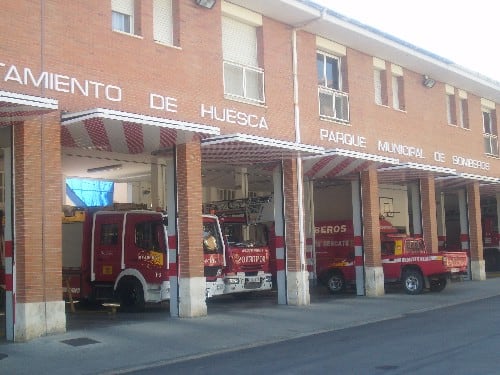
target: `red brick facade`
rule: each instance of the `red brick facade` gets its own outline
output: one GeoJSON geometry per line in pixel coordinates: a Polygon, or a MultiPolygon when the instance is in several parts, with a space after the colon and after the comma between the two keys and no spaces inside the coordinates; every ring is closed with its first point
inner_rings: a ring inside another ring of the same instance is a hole
{"type": "Polygon", "coordinates": [[[381,267],[380,229],[379,214],[379,202],[378,187],[377,172],[373,168],[365,171],[361,172],[361,184],[362,206],[363,234],[363,240],[365,255],[365,266],[370,267],[381,267]]]}
{"type": "Polygon", "coordinates": [[[433,176],[426,176],[420,180],[421,208],[423,237],[427,246],[432,252],[438,252],[438,242],[437,223],[436,210],[435,187],[435,182],[433,176]]]}
{"type": "Polygon", "coordinates": [[[201,206],[202,199],[200,142],[193,141],[177,146],[177,186],[178,208],[178,227],[179,269],[179,278],[199,277],[203,277],[203,247],[200,238],[200,231],[202,227],[201,206]]]}
{"type": "Polygon", "coordinates": [[[467,197],[469,228],[470,256],[472,261],[478,261],[483,259],[483,246],[482,237],[481,216],[481,212],[479,188],[479,183],[472,183],[467,186],[466,193],[467,197]]]}
{"type": "MultiPolygon", "coordinates": [[[[53,114],[35,117],[13,125],[14,133],[16,296],[18,303],[61,301],[61,226],[59,213],[62,199],[61,115],[98,108],[160,118],[176,124],[185,123],[217,127],[222,135],[238,133],[263,137],[276,141],[300,142],[304,144],[371,154],[376,158],[397,158],[401,167],[405,163],[420,163],[486,178],[499,178],[500,160],[484,153],[482,98],[493,102],[492,115],[495,124],[500,104],[462,87],[451,87],[439,76],[433,89],[422,86],[422,73],[344,45],[345,54],[340,57],[343,81],[342,90],[349,95],[349,123],[320,118],[319,111],[317,59],[318,41],[316,34],[268,17],[264,14],[257,30],[259,68],[264,72],[265,102],[259,104],[227,99],[224,92],[222,29],[223,6],[219,0],[211,11],[199,6],[193,0],[173,0],[174,45],[170,46],[153,41],[153,1],[136,1],[135,35],[113,31],[111,1],[97,0],[79,1],[5,1],[0,17],[0,91],[58,99],[58,109],[53,114]],[[468,129],[448,124],[446,100],[452,89],[457,108],[459,93],[466,92],[468,129]],[[374,95],[374,58],[384,63],[385,69],[381,76],[386,88],[382,95],[387,101],[386,105],[376,105],[374,95]],[[401,109],[393,109],[392,72],[397,72],[402,83],[400,97],[404,104],[401,109]],[[266,123],[267,127],[243,125],[228,119],[229,111],[236,116],[250,116],[266,123]],[[416,149],[418,154],[384,149],[384,144],[416,149]],[[69,81],[91,86],[86,94],[70,88],[69,81]],[[173,106],[161,108],[152,105],[152,97],[168,100],[173,106]],[[472,166],[460,164],[459,158],[472,159],[472,166]],[[476,161],[487,164],[488,168],[477,167],[476,161]]],[[[199,141],[176,138],[176,155],[178,219],[179,278],[203,278],[203,256],[200,238],[202,193],[202,147],[199,141]]],[[[289,156],[287,160],[274,160],[271,168],[283,161],[286,264],[290,272],[304,271],[298,214],[301,196],[297,183],[302,177],[295,158],[289,156]]],[[[366,162],[366,168],[353,174],[354,178],[361,176],[363,224],[363,240],[366,267],[380,267],[379,179],[373,158],[366,162]]],[[[402,183],[420,181],[423,235],[433,252],[438,248],[435,193],[437,184],[434,176],[421,174],[402,183]]],[[[480,190],[479,183],[467,184],[471,253],[472,260],[482,260],[480,190]]],[[[402,61],[423,59],[418,52],[410,50],[402,61]]],[[[230,157],[219,162],[230,164],[230,157]]],[[[471,80],[465,72],[463,82],[471,80]]],[[[260,2],[264,8],[273,3],[260,2]]],[[[469,87],[482,86],[473,82],[469,87]]],[[[339,43],[330,37],[329,42],[339,43]]],[[[405,179],[404,171],[399,177],[405,179]]]]}
{"type": "Polygon", "coordinates": [[[61,259],[61,225],[60,210],[62,189],[61,166],[60,127],[57,116],[51,115],[46,115],[14,126],[15,170],[15,222],[17,282],[16,289],[18,302],[23,303],[61,300],[62,295],[61,282],[62,263],[61,259]]]}
{"type": "Polygon", "coordinates": [[[286,160],[283,164],[284,197],[285,207],[284,205],[285,217],[285,240],[287,263],[288,270],[292,272],[297,272],[302,271],[301,266],[299,227],[298,208],[299,201],[297,181],[297,160],[286,160]]]}

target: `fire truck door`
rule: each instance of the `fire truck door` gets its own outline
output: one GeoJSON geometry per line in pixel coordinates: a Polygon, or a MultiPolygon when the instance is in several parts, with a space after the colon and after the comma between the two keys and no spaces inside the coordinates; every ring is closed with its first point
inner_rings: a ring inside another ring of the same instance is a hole
{"type": "Polygon", "coordinates": [[[126,249],[125,254],[125,268],[132,268],[137,270],[144,276],[147,281],[156,282],[166,277],[167,255],[167,240],[165,237],[164,225],[160,214],[156,215],[136,213],[127,215],[127,220],[125,238],[126,249]]]}
{"type": "Polygon", "coordinates": [[[394,280],[398,279],[400,275],[401,263],[401,256],[397,253],[398,246],[397,242],[400,240],[394,241],[382,241],[381,246],[381,252],[382,262],[384,274],[384,279],[388,281],[394,280]]]}
{"type": "Polygon", "coordinates": [[[96,216],[93,243],[93,262],[92,266],[95,277],[95,281],[100,282],[114,282],[122,267],[122,221],[123,215],[105,214],[96,216]]]}

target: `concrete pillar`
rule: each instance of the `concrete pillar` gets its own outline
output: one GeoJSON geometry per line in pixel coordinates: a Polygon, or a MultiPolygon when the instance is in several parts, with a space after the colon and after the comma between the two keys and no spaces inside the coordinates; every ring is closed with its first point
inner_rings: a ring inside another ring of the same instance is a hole
{"type": "Polygon", "coordinates": [[[165,162],[164,158],[154,157],[151,166],[151,202],[153,210],[160,210],[162,211],[166,209],[166,201],[165,178],[165,162]]]}
{"type": "Polygon", "coordinates": [[[365,288],[364,267],[363,252],[362,229],[362,221],[361,198],[361,185],[359,180],[355,180],[351,182],[352,197],[353,217],[354,245],[355,255],[356,292],[359,297],[360,296],[365,295],[365,288]]]}
{"type": "Polygon", "coordinates": [[[306,180],[308,181],[304,181],[304,219],[305,225],[306,247],[306,259],[307,269],[309,276],[309,281],[310,285],[315,285],[317,277],[315,271],[315,262],[314,239],[315,235],[314,212],[314,185],[313,181],[306,180]]]}
{"type": "Polygon", "coordinates": [[[438,245],[438,250],[444,250],[446,245],[446,226],[445,203],[445,193],[440,193],[438,197],[436,202],[437,220],[438,245]]]}
{"type": "Polygon", "coordinates": [[[420,179],[421,212],[422,218],[421,222],[423,229],[423,238],[426,244],[428,250],[434,253],[438,251],[438,241],[437,226],[436,205],[435,182],[432,174],[420,179]]]}
{"type": "Polygon", "coordinates": [[[462,189],[457,192],[457,196],[459,212],[460,236],[460,249],[468,253],[469,257],[468,273],[466,277],[469,281],[471,278],[471,266],[470,251],[469,234],[468,211],[467,204],[466,189],[462,189]]]}
{"type": "Polygon", "coordinates": [[[379,217],[380,213],[379,204],[378,179],[376,170],[372,168],[361,172],[361,181],[362,203],[364,231],[365,271],[365,291],[367,296],[379,296],[384,295],[384,277],[381,259],[381,253],[380,226],[379,217]]]}
{"type": "MultiPolygon", "coordinates": [[[[13,198],[12,191],[12,175],[13,171],[12,164],[12,147],[6,147],[4,150],[4,163],[5,203],[4,214],[5,222],[3,235],[4,247],[2,263],[5,268],[5,309],[6,319],[5,323],[6,335],[6,339],[10,341],[14,341],[15,301],[16,286],[14,282],[15,267],[13,255],[13,223],[12,202],[13,198]]],[[[12,137],[9,133],[9,139],[12,137]]]]}
{"type": "Polygon", "coordinates": [[[482,228],[481,223],[481,212],[480,201],[479,182],[474,182],[467,185],[467,195],[469,226],[470,254],[471,262],[471,266],[470,268],[472,280],[486,280],[485,267],[485,263],[483,257],[482,228]]]}
{"type": "Polygon", "coordinates": [[[14,260],[13,273],[13,292],[15,296],[12,301],[15,314],[13,333],[9,338],[15,341],[26,341],[43,335],[66,332],[65,304],[62,298],[62,255],[61,248],[62,238],[61,215],[62,210],[61,203],[62,188],[61,183],[61,154],[59,113],[37,117],[13,126],[14,138],[14,174],[15,178],[14,193],[15,221],[13,255],[14,260]]]}
{"type": "Polygon", "coordinates": [[[278,295],[278,304],[287,304],[286,287],[286,265],[284,235],[284,212],[283,199],[284,201],[283,192],[283,174],[281,166],[277,166],[273,172],[274,195],[273,199],[274,209],[275,237],[275,262],[276,284],[278,295]]]}
{"type": "Polygon", "coordinates": [[[177,174],[178,229],[179,281],[179,317],[193,317],[204,316],[208,313],[205,298],[206,283],[204,275],[204,258],[201,238],[202,226],[202,213],[201,150],[200,142],[195,140],[176,146],[177,164],[177,174]]]}
{"type": "Polygon", "coordinates": [[[179,293],[178,270],[178,262],[177,223],[177,208],[176,177],[175,158],[166,160],[165,176],[167,180],[163,189],[166,200],[166,206],[168,218],[169,218],[167,232],[168,236],[169,258],[169,266],[170,300],[169,304],[171,317],[179,317],[179,293]]]}
{"type": "Polygon", "coordinates": [[[287,303],[290,305],[306,305],[310,304],[309,284],[305,258],[304,222],[303,213],[302,168],[302,162],[300,158],[299,159],[287,160],[283,161],[283,175],[285,219],[285,235],[287,286],[287,303]]]}
{"type": "Polygon", "coordinates": [[[470,249],[469,244],[469,228],[467,206],[467,199],[465,190],[459,190],[457,194],[458,203],[459,211],[460,233],[461,250],[469,252],[470,249]]]}

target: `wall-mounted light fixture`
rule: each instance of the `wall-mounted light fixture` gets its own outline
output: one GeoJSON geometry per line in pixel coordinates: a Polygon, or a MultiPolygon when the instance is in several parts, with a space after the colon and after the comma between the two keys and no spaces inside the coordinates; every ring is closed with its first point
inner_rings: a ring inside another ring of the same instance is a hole
{"type": "Polygon", "coordinates": [[[87,169],[87,172],[90,173],[94,173],[110,171],[119,170],[122,168],[122,164],[113,164],[115,165],[110,165],[106,166],[91,168],[87,169]]]}
{"type": "Polygon", "coordinates": [[[430,88],[434,87],[434,86],[436,82],[435,80],[426,75],[423,76],[423,80],[422,82],[425,87],[430,88]]]}
{"type": "Polygon", "coordinates": [[[216,0],[195,0],[196,4],[202,7],[209,9],[213,8],[216,2],[216,0]]]}

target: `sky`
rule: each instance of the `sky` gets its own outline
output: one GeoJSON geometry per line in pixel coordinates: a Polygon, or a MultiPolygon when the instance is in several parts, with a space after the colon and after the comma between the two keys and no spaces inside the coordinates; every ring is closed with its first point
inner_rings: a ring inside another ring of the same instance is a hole
{"type": "Polygon", "coordinates": [[[500,44],[498,38],[500,34],[500,0],[478,0],[470,1],[448,0],[421,0],[417,1],[399,0],[312,0],[317,3],[328,7],[334,11],[380,30],[451,61],[463,67],[500,82],[500,44]]]}

